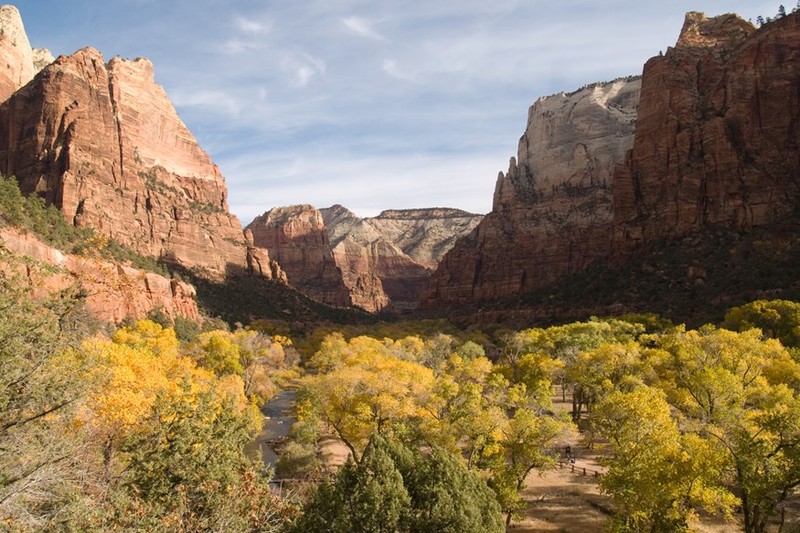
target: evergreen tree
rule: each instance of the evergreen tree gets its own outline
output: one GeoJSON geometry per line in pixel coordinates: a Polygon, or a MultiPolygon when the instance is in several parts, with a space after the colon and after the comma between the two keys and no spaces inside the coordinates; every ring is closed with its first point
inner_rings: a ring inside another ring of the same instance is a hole
{"type": "Polygon", "coordinates": [[[293,530],[298,533],[328,532],[332,533],[371,532],[404,532],[487,533],[504,531],[499,507],[492,492],[478,475],[467,470],[462,459],[443,450],[434,448],[429,456],[377,435],[373,435],[358,465],[351,460],[341,469],[332,483],[323,483],[315,492],[293,530]]]}

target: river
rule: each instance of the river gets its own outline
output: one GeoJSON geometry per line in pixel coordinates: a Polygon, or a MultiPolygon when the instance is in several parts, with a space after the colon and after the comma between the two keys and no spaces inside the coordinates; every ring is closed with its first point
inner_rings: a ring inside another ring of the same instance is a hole
{"type": "Polygon", "coordinates": [[[294,389],[287,389],[280,392],[265,404],[261,409],[264,419],[264,424],[261,432],[254,442],[245,447],[245,451],[249,457],[255,459],[260,457],[264,465],[274,470],[276,464],[277,456],[272,447],[272,443],[287,437],[291,426],[295,422],[294,409],[294,404],[296,392],[294,389]]]}

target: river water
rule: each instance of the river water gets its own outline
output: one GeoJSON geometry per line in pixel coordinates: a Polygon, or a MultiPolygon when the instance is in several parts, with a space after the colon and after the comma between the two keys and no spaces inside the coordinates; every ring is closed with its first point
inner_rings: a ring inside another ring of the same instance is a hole
{"type": "Polygon", "coordinates": [[[264,405],[261,409],[264,419],[263,429],[254,442],[246,446],[245,450],[248,456],[255,459],[260,457],[264,465],[274,469],[276,464],[277,456],[270,444],[276,441],[286,437],[295,420],[294,413],[294,405],[296,390],[288,389],[280,392],[264,405]]]}

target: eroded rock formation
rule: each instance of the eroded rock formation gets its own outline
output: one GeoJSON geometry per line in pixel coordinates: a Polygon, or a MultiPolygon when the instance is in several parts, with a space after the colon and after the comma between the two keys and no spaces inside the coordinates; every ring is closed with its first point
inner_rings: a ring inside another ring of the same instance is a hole
{"type": "Polygon", "coordinates": [[[651,58],[644,67],[640,108],[634,145],[628,160],[615,174],[614,196],[615,249],[621,257],[636,246],[663,237],[681,236],[711,225],[742,229],[771,223],[795,208],[800,184],[800,86],[800,15],[789,15],[758,29],[734,14],[708,18],[700,13],[688,13],[677,44],[662,57],[651,58]]]}
{"type": "Polygon", "coordinates": [[[340,306],[351,305],[350,297],[342,278],[342,273],[335,263],[322,216],[319,210],[309,205],[298,205],[271,209],[253,220],[247,227],[246,231],[252,234],[253,243],[257,246],[268,250],[271,257],[280,264],[290,285],[312,298],[329,305],[340,306]]]}
{"type": "Polygon", "coordinates": [[[366,221],[416,262],[428,269],[435,270],[441,260],[459,238],[470,233],[483,218],[483,215],[472,214],[462,210],[446,208],[423,208],[421,209],[389,210],[382,211],[378,216],[365,219],[366,221]]]}
{"type": "Polygon", "coordinates": [[[0,10],[0,102],[5,101],[18,89],[30,81],[33,77],[36,71],[34,64],[34,54],[27,37],[20,14],[16,7],[9,5],[1,5],[0,10]]]}
{"type": "Polygon", "coordinates": [[[453,209],[426,209],[386,211],[373,218],[361,218],[339,204],[319,210],[309,205],[297,205],[273,209],[256,218],[245,230],[251,234],[254,244],[267,249],[287,273],[289,283],[312,298],[334,305],[353,305],[374,313],[383,309],[402,310],[417,307],[434,265],[458,237],[465,234],[477,224],[482,217],[453,209]]]}
{"type": "MultiPolygon", "coordinates": [[[[24,193],[37,193],[61,209],[68,221],[78,226],[89,226],[142,254],[198,269],[215,278],[233,272],[244,272],[248,267],[248,250],[239,220],[228,212],[226,185],[222,175],[178,116],[162,87],[154,82],[152,63],[142,58],[131,61],[115,58],[106,64],[99,51],[87,47],[70,56],[62,56],[44,68],[34,80],[15,92],[0,108],[0,173],[16,176],[24,193]]],[[[272,266],[261,270],[266,274],[275,270],[272,266]]]]}
{"type": "Polygon", "coordinates": [[[505,297],[532,290],[608,256],[612,240],[612,175],[614,166],[624,160],[625,153],[631,148],[641,79],[627,78],[588,86],[569,94],[562,93],[540,99],[530,108],[527,128],[519,143],[518,156],[511,159],[508,172],[498,176],[493,203],[493,209],[467,237],[460,240],[444,258],[432,278],[428,303],[434,304],[466,302],[505,297]]]}
{"type": "MultiPolygon", "coordinates": [[[[86,307],[93,315],[102,320],[119,323],[128,318],[135,319],[144,318],[150,311],[159,310],[170,318],[181,317],[198,321],[200,317],[195,298],[195,289],[191,285],[153,273],[95,258],[66,254],[41,242],[33,236],[8,228],[0,228],[0,247],[17,256],[23,256],[56,268],[52,270],[40,269],[35,274],[45,279],[37,279],[36,286],[48,290],[60,290],[77,283],[85,297],[86,307]]],[[[29,265],[26,274],[30,276],[34,275],[33,266],[29,265]]]]}

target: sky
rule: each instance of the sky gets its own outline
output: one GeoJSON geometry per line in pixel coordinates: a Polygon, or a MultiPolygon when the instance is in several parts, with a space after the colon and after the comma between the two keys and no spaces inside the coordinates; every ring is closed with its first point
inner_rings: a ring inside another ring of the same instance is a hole
{"type": "Polygon", "coordinates": [[[101,51],[106,59],[146,57],[154,63],[156,80],[163,86],[186,124],[222,171],[228,183],[230,208],[245,224],[272,207],[308,203],[321,208],[340,203],[364,218],[386,209],[453,207],[476,213],[489,213],[498,172],[506,170],[526,125],[528,109],[540,96],[572,91],[589,83],[640,74],[645,61],[675,43],[687,11],[702,11],[711,16],[734,11],[746,19],[775,15],[779,4],[771,1],[651,0],[17,0],[31,46],[49,48],[56,57],[89,45],[101,51]]]}

